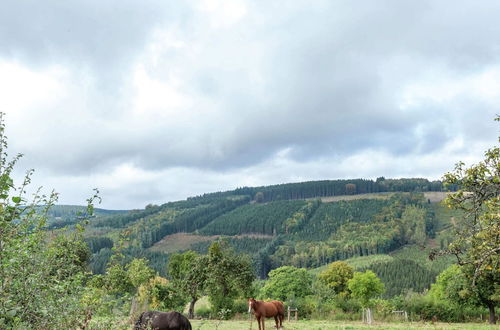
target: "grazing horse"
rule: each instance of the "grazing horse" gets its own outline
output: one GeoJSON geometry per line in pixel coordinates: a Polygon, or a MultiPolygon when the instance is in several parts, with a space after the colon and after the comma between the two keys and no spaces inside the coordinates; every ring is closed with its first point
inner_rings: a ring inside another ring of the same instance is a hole
{"type": "Polygon", "coordinates": [[[265,318],[274,317],[277,329],[281,329],[284,316],[284,307],[282,301],[276,301],[266,302],[250,298],[248,301],[249,309],[249,313],[253,310],[255,316],[257,320],[259,326],[259,330],[265,330],[265,318]]]}
{"type": "Polygon", "coordinates": [[[175,311],[169,312],[151,311],[147,311],[142,313],[137,321],[136,321],[134,329],[138,330],[140,329],[169,330],[192,330],[191,324],[187,318],[183,315],[175,311]]]}

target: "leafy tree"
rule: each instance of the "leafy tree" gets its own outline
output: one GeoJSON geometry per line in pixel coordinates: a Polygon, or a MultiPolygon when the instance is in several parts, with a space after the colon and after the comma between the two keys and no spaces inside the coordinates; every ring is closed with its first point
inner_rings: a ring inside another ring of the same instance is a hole
{"type": "MultiPolygon", "coordinates": [[[[59,231],[50,239],[44,229],[47,222],[49,208],[57,201],[57,194],[53,192],[44,196],[39,189],[31,200],[26,199],[26,190],[31,181],[33,171],[29,171],[20,185],[16,186],[11,176],[14,167],[22,155],[18,155],[10,160],[7,153],[7,139],[4,133],[5,129],[2,112],[0,115],[0,328],[5,329],[15,328],[48,329],[75,328],[90,320],[92,307],[82,301],[86,291],[83,285],[86,275],[86,265],[89,255],[89,250],[83,239],[83,227],[79,226],[73,234],[67,236],[59,231]]],[[[92,197],[89,201],[88,214],[93,214],[92,197]]]]}
{"type": "Polygon", "coordinates": [[[260,295],[265,298],[270,298],[275,299],[286,300],[293,297],[302,298],[312,293],[312,277],[305,268],[298,268],[291,266],[285,266],[272,270],[269,274],[269,278],[261,291],[260,295]]]}
{"type": "Polygon", "coordinates": [[[495,308],[500,302],[500,147],[496,146],[486,151],[484,160],[468,168],[461,162],[457,164],[454,171],[445,174],[444,179],[445,184],[452,185],[457,185],[461,188],[456,192],[448,195],[446,202],[449,207],[463,211],[465,216],[461,218],[455,227],[456,233],[456,238],[443,253],[451,253],[455,255],[469,284],[468,295],[472,301],[487,307],[490,315],[489,320],[491,324],[496,323],[495,308]]]}
{"type": "Polygon", "coordinates": [[[216,311],[229,310],[233,311],[234,299],[247,293],[251,288],[254,277],[251,260],[245,256],[237,255],[232,251],[226,243],[222,242],[215,242],[210,246],[206,264],[207,274],[206,286],[212,307],[216,311]]]}
{"type": "Polygon", "coordinates": [[[458,303],[462,303],[467,302],[463,294],[464,294],[467,286],[467,280],[461,269],[458,265],[455,264],[450,266],[442,272],[437,276],[436,281],[431,287],[429,293],[433,298],[441,300],[448,300],[452,302],[458,303]]]}
{"type": "Polygon", "coordinates": [[[156,276],[149,279],[149,281],[140,285],[138,289],[138,299],[140,303],[148,305],[151,309],[169,310],[173,309],[182,312],[184,306],[186,301],[180,293],[167,279],[159,276],[156,276]]]}
{"type": "Polygon", "coordinates": [[[148,266],[148,261],[145,259],[139,259],[135,258],[126,266],[127,272],[127,276],[130,282],[133,286],[137,288],[141,285],[148,282],[149,280],[155,276],[155,271],[148,266]]]}
{"type": "Polygon", "coordinates": [[[86,273],[88,270],[88,264],[91,254],[88,246],[82,238],[82,227],[75,232],[66,235],[61,234],[52,239],[47,245],[48,269],[49,273],[59,279],[66,279],[81,273],[86,273]]]}
{"type": "Polygon", "coordinates": [[[331,263],[325,271],[319,274],[319,279],[330,288],[334,290],[335,293],[344,297],[349,295],[347,283],[353,277],[354,269],[346,263],[342,261],[337,261],[332,263],[331,263]]]}
{"type": "Polygon", "coordinates": [[[195,304],[201,296],[207,279],[207,273],[205,268],[208,261],[206,256],[201,256],[193,251],[188,251],[181,254],[175,254],[170,257],[168,265],[168,272],[172,279],[173,286],[185,295],[190,298],[190,303],[188,313],[188,318],[193,318],[195,304]]]}
{"type": "Polygon", "coordinates": [[[371,324],[372,322],[372,316],[370,307],[372,299],[382,294],[385,290],[384,285],[381,281],[376,275],[376,274],[369,270],[362,273],[360,272],[355,272],[352,279],[348,280],[348,287],[353,297],[358,299],[362,305],[367,311],[367,315],[368,323],[371,324]]]}
{"type": "Polygon", "coordinates": [[[104,277],[104,282],[106,287],[110,293],[116,294],[120,294],[133,293],[134,287],[129,278],[126,270],[124,266],[120,264],[111,264],[106,270],[104,277]]]}

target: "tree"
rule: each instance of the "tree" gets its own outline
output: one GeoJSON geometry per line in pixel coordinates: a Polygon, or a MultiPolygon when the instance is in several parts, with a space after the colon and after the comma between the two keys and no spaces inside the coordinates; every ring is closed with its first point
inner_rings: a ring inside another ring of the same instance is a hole
{"type": "Polygon", "coordinates": [[[285,266],[274,269],[269,273],[269,278],[264,286],[261,290],[261,297],[282,300],[287,300],[294,297],[298,298],[302,298],[312,293],[312,277],[305,268],[298,268],[291,266],[285,266]]]}
{"type": "Polygon", "coordinates": [[[463,295],[465,292],[467,285],[467,280],[461,269],[462,268],[455,264],[450,266],[438,275],[434,284],[432,284],[429,294],[434,298],[440,300],[447,300],[454,303],[468,303],[467,299],[463,295]]]}
{"type": "Polygon", "coordinates": [[[426,240],[426,222],[425,224],[426,210],[422,207],[413,205],[409,205],[405,207],[405,208],[401,216],[401,219],[397,221],[398,223],[398,228],[400,236],[400,244],[409,244],[407,243],[413,244],[424,245],[426,240]]]}
{"type": "Polygon", "coordinates": [[[206,266],[208,261],[206,256],[201,256],[193,251],[188,251],[181,254],[175,254],[170,257],[167,269],[172,281],[173,286],[185,295],[190,298],[190,303],[188,313],[188,318],[193,318],[195,304],[201,296],[204,288],[207,277],[206,266]]]}
{"type": "Polygon", "coordinates": [[[264,196],[263,192],[260,191],[256,193],[254,199],[256,203],[263,203],[264,201],[264,196]]]}
{"type": "Polygon", "coordinates": [[[134,287],[132,284],[125,268],[122,264],[117,263],[115,264],[110,264],[106,270],[104,277],[104,281],[106,288],[110,293],[115,294],[130,294],[134,291],[134,287]]]}
{"type": "Polygon", "coordinates": [[[140,285],[138,289],[138,299],[140,303],[145,304],[151,309],[171,310],[173,309],[182,312],[184,306],[186,301],[179,291],[166,279],[160,276],[156,276],[149,279],[149,281],[140,285]]]}
{"type": "Polygon", "coordinates": [[[463,211],[464,216],[460,218],[455,228],[456,232],[455,239],[446,250],[432,253],[431,258],[437,255],[448,253],[455,255],[462,272],[470,285],[469,292],[470,299],[480,305],[486,306],[489,310],[489,322],[492,324],[496,323],[495,308],[500,302],[500,147],[496,146],[486,151],[484,160],[468,168],[461,162],[456,165],[455,170],[444,175],[444,183],[448,185],[459,186],[459,190],[448,195],[446,202],[449,207],[463,211]]]}
{"type": "MultiPolygon", "coordinates": [[[[84,286],[89,250],[83,239],[83,226],[78,225],[77,230],[70,234],[57,230],[52,238],[44,230],[50,209],[57,200],[57,194],[53,192],[45,196],[39,188],[33,198],[28,200],[26,191],[31,181],[33,171],[28,171],[21,184],[16,186],[11,176],[15,166],[21,155],[17,155],[9,161],[3,113],[0,113],[0,329],[12,328],[47,329],[74,328],[90,321],[92,307],[82,301],[86,290],[84,286]]],[[[87,214],[92,216],[94,197],[88,200],[89,204],[87,214]]]]}
{"type": "Polygon", "coordinates": [[[356,185],[357,184],[349,183],[345,185],[345,194],[348,195],[352,195],[356,193],[356,185]]]}
{"type": "Polygon", "coordinates": [[[348,287],[347,282],[352,278],[354,273],[353,268],[346,263],[342,261],[338,261],[331,263],[325,271],[319,274],[319,278],[325,285],[334,290],[335,294],[339,295],[344,297],[349,295],[348,287]]]}
{"type": "Polygon", "coordinates": [[[233,302],[236,297],[245,295],[251,288],[253,280],[255,276],[252,268],[251,261],[247,256],[236,255],[225,242],[214,242],[209,248],[206,265],[207,273],[206,287],[212,307],[215,311],[219,312],[229,310],[233,311],[233,302]]]}
{"type": "Polygon", "coordinates": [[[135,258],[126,266],[127,272],[127,276],[129,280],[133,287],[137,288],[143,284],[147,283],[151,279],[155,276],[155,271],[148,266],[148,261],[145,259],[141,259],[135,258]]]}
{"type": "Polygon", "coordinates": [[[382,294],[385,290],[384,285],[378,277],[370,270],[368,270],[363,273],[359,272],[355,272],[352,279],[348,280],[348,287],[353,297],[358,299],[363,307],[367,309],[367,315],[368,323],[371,324],[372,323],[371,304],[371,300],[376,297],[382,294]]]}

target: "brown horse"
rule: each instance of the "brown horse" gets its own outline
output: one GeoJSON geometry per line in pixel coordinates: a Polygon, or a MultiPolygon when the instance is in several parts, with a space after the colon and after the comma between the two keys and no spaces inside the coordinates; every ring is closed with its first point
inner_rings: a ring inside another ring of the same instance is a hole
{"type": "Polygon", "coordinates": [[[266,302],[250,298],[248,301],[249,309],[249,313],[253,310],[255,316],[257,320],[259,326],[259,330],[265,330],[265,318],[274,317],[277,329],[282,329],[282,324],[284,317],[284,306],[282,302],[274,300],[270,302],[266,302]]]}

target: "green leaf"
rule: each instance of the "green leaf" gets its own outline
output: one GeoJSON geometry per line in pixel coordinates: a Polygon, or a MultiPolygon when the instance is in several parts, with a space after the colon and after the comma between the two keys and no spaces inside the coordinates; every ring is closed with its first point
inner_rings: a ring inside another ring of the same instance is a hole
{"type": "Polygon", "coordinates": [[[13,198],[12,196],[12,201],[17,204],[21,202],[21,197],[15,196],[13,198]]]}
{"type": "Polygon", "coordinates": [[[10,310],[6,312],[6,316],[10,318],[12,318],[16,316],[17,312],[17,310],[13,309],[14,310],[10,310]]]}

